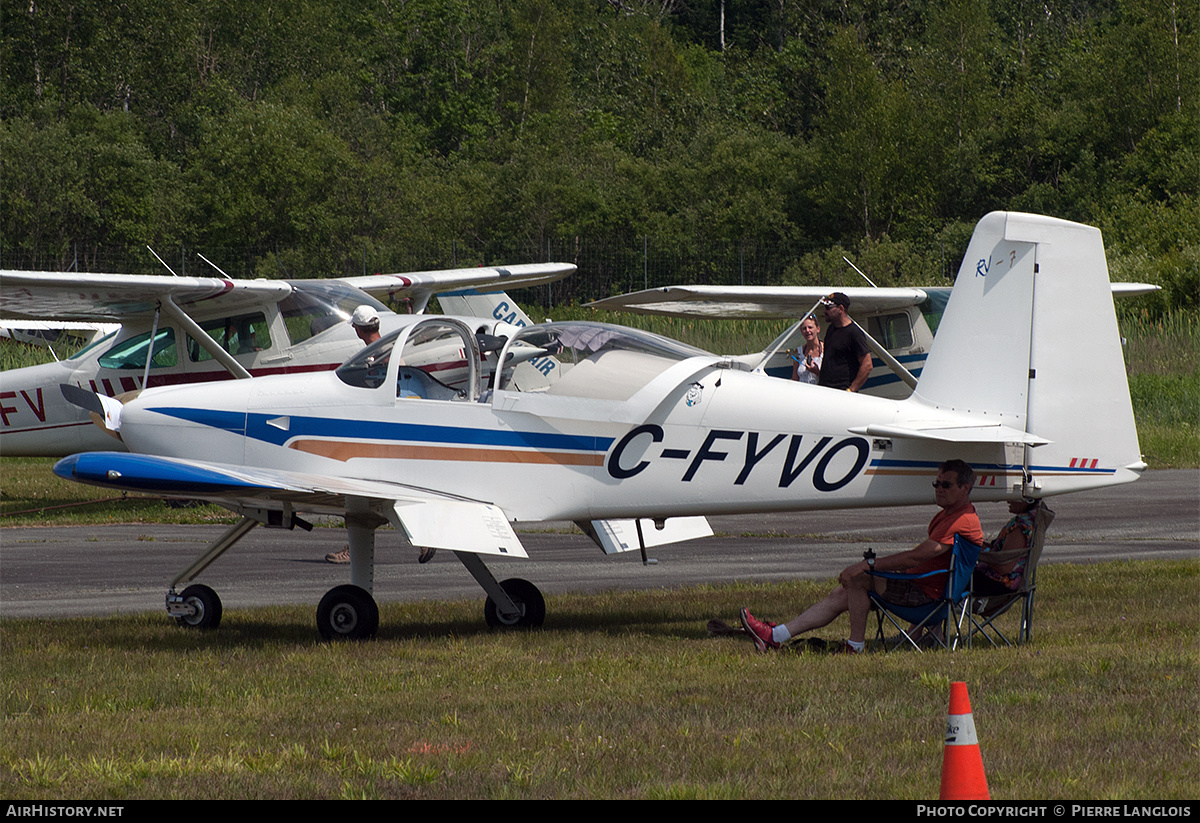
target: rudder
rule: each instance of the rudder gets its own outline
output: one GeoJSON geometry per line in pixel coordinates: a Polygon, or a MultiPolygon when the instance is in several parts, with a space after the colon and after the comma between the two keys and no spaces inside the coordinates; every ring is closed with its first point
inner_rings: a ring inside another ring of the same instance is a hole
{"type": "Polygon", "coordinates": [[[913,398],[915,402],[1013,428],[1052,441],[1045,445],[1025,448],[1026,493],[1041,496],[1133,481],[1145,467],[1140,456],[1101,232],[1093,227],[1040,215],[994,212],[981,219],[971,240],[947,308],[913,398]]]}

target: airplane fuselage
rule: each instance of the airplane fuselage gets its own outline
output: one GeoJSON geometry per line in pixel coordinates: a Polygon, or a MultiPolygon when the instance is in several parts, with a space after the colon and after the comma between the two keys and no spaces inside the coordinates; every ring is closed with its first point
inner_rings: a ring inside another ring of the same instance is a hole
{"type": "Polygon", "coordinates": [[[978,499],[1004,499],[1021,480],[1020,452],[1001,445],[913,447],[901,442],[852,434],[849,427],[899,416],[900,404],[723,368],[717,358],[696,358],[697,374],[685,385],[671,391],[643,423],[621,422],[626,401],[498,391],[485,401],[394,398],[384,385],[376,389],[347,387],[332,373],[264,379],[228,386],[215,402],[210,392],[189,387],[147,392],[124,408],[122,434],[133,451],[194,460],[397,483],[496,504],[517,521],[557,519],[579,520],[928,503],[933,497],[928,484],[941,460],[963,456],[980,471],[978,499]]]}

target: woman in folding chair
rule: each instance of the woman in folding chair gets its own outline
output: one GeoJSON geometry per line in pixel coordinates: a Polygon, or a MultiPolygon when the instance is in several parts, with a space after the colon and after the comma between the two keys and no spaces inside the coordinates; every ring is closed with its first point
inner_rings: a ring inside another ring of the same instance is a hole
{"type": "Polygon", "coordinates": [[[1011,552],[1027,548],[1032,543],[1035,526],[1035,518],[1039,501],[1031,497],[1009,502],[1009,511],[1013,516],[1001,530],[994,540],[984,545],[984,551],[975,570],[972,585],[972,594],[984,597],[1010,595],[1019,589],[1024,576],[1028,554],[1006,563],[994,564],[988,562],[987,552],[1011,552]]]}
{"type": "Polygon", "coordinates": [[[850,635],[844,647],[846,651],[861,652],[865,644],[865,631],[870,604],[868,588],[872,588],[888,600],[908,605],[919,605],[937,600],[946,586],[945,573],[917,581],[888,581],[871,575],[875,571],[922,573],[948,569],[955,535],[959,534],[976,545],[983,544],[984,538],[979,519],[969,498],[975,473],[963,460],[950,460],[941,465],[934,483],[935,501],[941,510],[930,523],[927,539],[912,550],[877,558],[873,563],[865,559],[843,570],[839,577],[840,586],[823,599],[787,623],[778,625],[756,618],[746,608],[741,610],[741,622],[761,653],[778,647],[796,635],[827,625],[842,613],[849,612],[851,625],[850,635]]]}

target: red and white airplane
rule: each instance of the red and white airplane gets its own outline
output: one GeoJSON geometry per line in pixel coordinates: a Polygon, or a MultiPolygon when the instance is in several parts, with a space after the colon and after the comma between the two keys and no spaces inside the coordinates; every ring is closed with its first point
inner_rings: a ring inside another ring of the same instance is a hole
{"type": "Polygon", "coordinates": [[[91,424],[85,412],[63,400],[59,384],[73,385],[113,397],[148,387],[225,381],[237,378],[331,370],[364,346],[347,322],[356,307],[370,304],[380,316],[382,334],[396,328],[401,318],[382,303],[406,298],[419,314],[434,294],[476,289],[499,290],[538,285],[565,277],[576,269],[572,264],[545,263],[316,280],[237,280],[224,277],[188,277],[10,271],[0,271],[0,322],[61,321],[120,324],[117,330],[63,361],[0,372],[0,455],[63,456],[80,451],[121,447],[91,424]]]}

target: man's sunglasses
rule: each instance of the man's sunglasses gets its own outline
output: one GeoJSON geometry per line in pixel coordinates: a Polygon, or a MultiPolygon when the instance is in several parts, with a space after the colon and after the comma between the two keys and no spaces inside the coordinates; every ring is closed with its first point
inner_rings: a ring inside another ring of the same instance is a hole
{"type": "Polygon", "coordinates": [[[944,489],[949,489],[956,485],[948,481],[935,481],[931,484],[935,489],[939,488],[944,489]]]}

